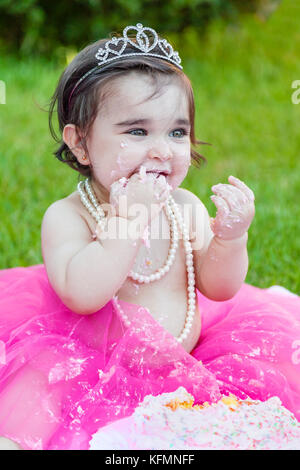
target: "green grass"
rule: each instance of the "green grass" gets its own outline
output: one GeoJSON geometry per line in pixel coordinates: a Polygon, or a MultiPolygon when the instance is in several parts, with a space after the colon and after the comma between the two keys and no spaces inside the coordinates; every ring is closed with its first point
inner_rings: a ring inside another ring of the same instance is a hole
{"type": "MultiPolygon", "coordinates": [[[[198,139],[212,143],[199,149],[207,157],[207,165],[200,169],[192,168],[183,185],[201,198],[213,217],[216,211],[209,198],[212,184],[227,181],[227,177],[232,174],[242,179],[254,190],[256,197],[256,216],[249,232],[249,270],[246,281],[260,287],[280,284],[300,294],[300,274],[298,266],[300,259],[300,209],[299,205],[300,183],[300,105],[291,104],[292,81],[300,78],[300,32],[299,28],[300,6],[292,0],[285,0],[267,22],[249,16],[243,19],[238,27],[225,26],[220,22],[213,24],[205,39],[193,49],[193,56],[186,49],[183,63],[184,69],[191,79],[196,97],[196,126],[198,139]]],[[[0,79],[6,82],[6,105],[0,105],[0,162],[2,197],[0,208],[1,225],[0,244],[0,268],[29,265],[42,262],[40,247],[40,224],[46,208],[55,200],[65,196],[74,190],[78,178],[76,173],[56,160],[52,154],[56,146],[48,132],[47,113],[39,108],[45,107],[53,91],[63,67],[37,59],[19,63],[12,57],[3,57],[0,66],[0,79]]]]}

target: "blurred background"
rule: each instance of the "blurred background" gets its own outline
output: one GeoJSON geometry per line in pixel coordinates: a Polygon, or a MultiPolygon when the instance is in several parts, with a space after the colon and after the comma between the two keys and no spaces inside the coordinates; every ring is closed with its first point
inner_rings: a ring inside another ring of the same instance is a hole
{"type": "Polygon", "coordinates": [[[262,288],[278,283],[300,295],[300,207],[299,203],[300,185],[300,93],[296,95],[295,81],[300,81],[300,2],[295,0],[172,0],[164,2],[153,0],[77,0],[70,1],[0,0],[0,169],[1,173],[0,234],[0,269],[41,263],[40,234],[41,221],[46,208],[54,201],[68,195],[75,189],[78,179],[77,173],[55,159],[53,153],[57,146],[49,134],[47,107],[60,75],[65,67],[78,51],[89,43],[121,31],[125,26],[139,22],[154,28],[171,42],[182,58],[184,70],[192,81],[196,102],[196,134],[199,140],[211,143],[197,148],[206,157],[207,163],[199,168],[192,167],[182,186],[192,191],[202,199],[212,217],[216,211],[210,199],[212,185],[224,181],[232,174],[244,180],[256,194],[256,216],[249,232],[249,270],[246,281],[262,288]]]}

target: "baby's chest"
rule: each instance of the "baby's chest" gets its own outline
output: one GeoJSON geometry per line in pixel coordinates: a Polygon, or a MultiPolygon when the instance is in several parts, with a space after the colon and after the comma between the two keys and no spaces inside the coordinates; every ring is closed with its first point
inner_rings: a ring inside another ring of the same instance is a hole
{"type": "Polygon", "coordinates": [[[183,241],[178,239],[176,244],[172,238],[163,238],[159,239],[152,239],[144,240],[137,253],[132,269],[136,273],[143,276],[151,276],[155,275],[157,280],[164,281],[171,287],[183,287],[185,283],[186,267],[185,255],[183,241]]]}
{"type": "MultiPolygon", "coordinates": [[[[186,260],[183,241],[179,240],[174,260],[169,270],[160,279],[147,283],[140,283],[128,277],[117,295],[121,300],[140,305],[148,309],[153,318],[162,326],[174,336],[178,337],[183,330],[186,319],[188,303],[188,290],[186,260]]],[[[170,244],[170,240],[165,243],[151,240],[151,247],[149,251],[144,245],[139,252],[132,269],[135,272],[147,276],[156,272],[163,267],[168,255],[168,248],[170,244]]],[[[201,328],[201,321],[198,309],[196,304],[196,309],[190,335],[182,346],[189,352],[192,350],[199,337],[201,328]]]]}

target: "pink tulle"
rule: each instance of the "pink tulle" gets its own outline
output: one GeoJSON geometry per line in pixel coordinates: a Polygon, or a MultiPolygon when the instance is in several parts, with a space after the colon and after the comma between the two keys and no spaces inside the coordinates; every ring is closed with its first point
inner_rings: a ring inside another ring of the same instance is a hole
{"type": "Polygon", "coordinates": [[[27,449],[88,449],[91,435],[104,425],[130,415],[145,395],[174,391],[182,384],[196,399],[196,403],[217,401],[221,394],[232,392],[237,396],[263,400],[275,395],[300,419],[300,298],[277,294],[245,284],[234,298],[225,302],[214,302],[197,293],[203,324],[200,340],[191,354],[187,353],[174,338],[161,327],[143,307],[119,301],[120,305],[132,321],[130,327],[125,326],[113,302],[108,302],[100,311],[88,316],[80,316],[70,311],[59,299],[49,284],[43,264],[26,268],[16,268],[0,271],[0,435],[14,440],[27,449]]]}

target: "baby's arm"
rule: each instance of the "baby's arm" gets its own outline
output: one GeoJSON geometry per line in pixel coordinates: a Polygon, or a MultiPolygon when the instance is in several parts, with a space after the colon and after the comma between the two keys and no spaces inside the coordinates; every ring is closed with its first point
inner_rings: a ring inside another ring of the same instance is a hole
{"type": "Polygon", "coordinates": [[[248,268],[248,259],[247,248],[248,230],[254,216],[255,211],[254,202],[254,194],[244,183],[237,178],[230,176],[228,180],[230,184],[219,184],[211,187],[215,195],[211,197],[217,208],[217,213],[215,218],[211,222],[211,228],[214,235],[202,262],[202,266],[199,271],[199,282],[207,296],[216,300],[227,300],[234,296],[240,288],[246,277],[248,268]]]}
{"type": "Polygon", "coordinates": [[[254,215],[254,197],[252,191],[236,178],[230,177],[231,186],[227,185],[218,185],[212,189],[218,195],[212,197],[218,209],[217,215],[211,225],[211,220],[205,207],[199,199],[190,192],[188,197],[194,208],[192,222],[194,237],[192,244],[194,256],[194,262],[196,286],[204,295],[213,300],[220,301],[229,299],[237,293],[245,279],[248,268],[247,242],[248,236],[247,231],[254,215]]]}
{"type": "MultiPolygon", "coordinates": [[[[62,200],[56,202],[49,207],[44,216],[42,226],[42,252],[49,280],[56,293],[69,308],[78,314],[90,314],[102,308],[116,293],[120,289],[133,265],[138,251],[143,241],[143,234],[149,222],[148,215],[154,216],[154,212],[148,210],[139,218],[140,230],[136,230],[136,221],[127,217],[127,213],[120,216],[116,206],[116,215],[109,216],[111,225],[115,221],[121,225],[121,229],[114,232],[111,237],[102,236],[100,231],[98,240],[91,242],[91,233],[86,223],[68,200],[62,200]]],[[[124,194],[129,200],[129,208],[133,199],[138,202],[144,201],[145,207],[149,207],[154,202],[159,209],[161,204],[168,198],[168,189],[164,178],[154,179],[152,175],[144,181],[140,180],[138,175],[133,175],[127,183],[124,194]]]]}
{"type": "MultiPolygon", "coordinates": [[[[130,270],[142,240],[125,239],[111,239],[91,241],[91,233],[86,223],[68,202],[62,200],[54,203],[47,210],[44,216],[42,226],[42,249],[43,257],[50,283],[65,305],[73,311],[80,314],[90,314],[104,306],[115,294],[124,282],[130,270]]],[[[126,224],[131,222],[123,218],[118,218],[120,223],[126,224]]]]}
{"type": "Polygon", "coordinates": [[[198,264],[196,261],[196,270],[197,288],[207,297],[216,301],[224,301],[233,297],[239,290],[246,277],[248,268],[247,239],[247,232],[242,237],[232,240],[222,240],[215,236],[213,237],[203,258],[198,264]]]}

